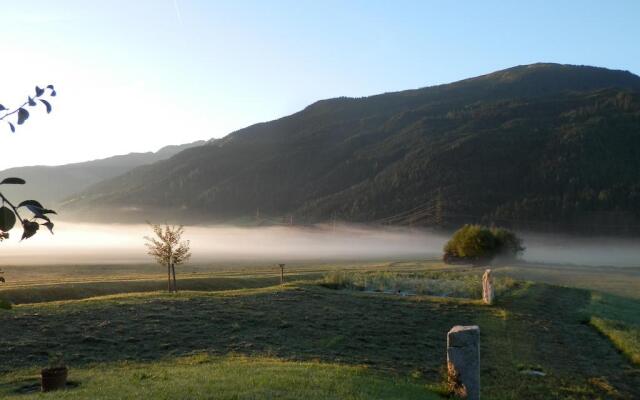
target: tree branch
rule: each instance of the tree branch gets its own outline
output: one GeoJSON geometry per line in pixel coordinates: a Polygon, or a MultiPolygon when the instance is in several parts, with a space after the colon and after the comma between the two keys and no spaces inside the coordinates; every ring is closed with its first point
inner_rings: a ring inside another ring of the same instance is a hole
{"type": "Polygon", "coordinates": [[[21,225],[23,220],[14,204],[9,201],[0,191],[0,199],[4,202],[8,204],[13,210],[16,215],[20,221],[21,225]]]}

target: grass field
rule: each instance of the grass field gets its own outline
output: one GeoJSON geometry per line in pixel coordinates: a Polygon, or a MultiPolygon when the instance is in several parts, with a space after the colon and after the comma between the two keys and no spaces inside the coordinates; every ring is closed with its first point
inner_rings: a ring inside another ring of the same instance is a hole
{"type": "Polygon", "coordinates": [[[505,275],[520,279],[553,284],[558,285],[588,289],[630,298],[640,299],[640,267],[599,267],[567,265],[525,264],[519,264],[495,268],[498,275],[505,275]]]}
{"type": "MultiPolygon", "coordinates": [[[[631,399],[640,397],[640,369],[632,360],[637,352],[640,303],[634,298],[540,283],[517,282],[504,291],[492,307],[471,299],[397,295],[321,287],[322,275],[338,269],[354,273],[381,274],[386,276],[441,272],[478,275],[482,271],[427,262],[383,264],[308,265],[291,268],[287,286],[273,285],[278,273],[272,268],[238,271],[199,271],[202,275],[189,278],[209,283],[199,291],[185,291],[173,296],[164,292],[124,293],[79,300],[67,300],[18,305],[9,311],[0,312],[0,398],[31,398],[38,369],[46,364],[49,352],[62,352],[71,370],[69,378],[79,386],[64,392],[48,394],[42,398],[140,398],[142,392],[159,394],[157,398],[431,398],[442,385],[447,331],[456,324],[477,324],[481,326],[482,382],[483,399],[587,399],[608,398],[631,399]],[[529,370],[542,371],[546,376],[528,375],[529,370]],[[292,396],[283,397],[286,386],[292,396]]],[[[55,285],[43,282],[34,285],[17,283],[0,294],[18,290],[24,296],[41,285],[55,285]]],[[[119,281],[92,278],[77,284],[86,288],[105,282],[117,287],[119,281]]],[[[130,280],[144,283],[151,277],[145,276],[130,280]]]]}
{"type": "Polygon", "coordinates": [[[365,368],[315,362],[289,362],[271,358],[230,356],[216,357],[203,354],[150,363],[122,362],[83,368],[74,371],[70,384],[79,386],[62,394],[38,394],[39,382],[29,371],[13,374],[5,378],[17,387],[17,391],[0,391],[8,399],[31,399],[60,397],[66,399],[126,398],[131,399],[254,399],[258,398],[275,399],[363,399],[418,399],[422,400],[439,399],[437,395],[427,392],[422,384],[413,380],[387,376],[365,368]]]}

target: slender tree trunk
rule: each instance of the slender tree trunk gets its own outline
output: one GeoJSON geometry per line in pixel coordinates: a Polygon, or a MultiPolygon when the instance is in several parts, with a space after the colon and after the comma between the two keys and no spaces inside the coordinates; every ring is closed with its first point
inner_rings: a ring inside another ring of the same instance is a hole
{"type": "Polygon", "coordinates": [[[167,266],[168,270],[168,292],[172,292],[171,281],[171,266],[168,262],[167,266]]]}
{"type": "Polygon", "coordinates": [[[173,283],[174,290],[177,294],[178,291],[177,288],[176,275],[175,268],[175,264],[172,264],[173,283]]]}

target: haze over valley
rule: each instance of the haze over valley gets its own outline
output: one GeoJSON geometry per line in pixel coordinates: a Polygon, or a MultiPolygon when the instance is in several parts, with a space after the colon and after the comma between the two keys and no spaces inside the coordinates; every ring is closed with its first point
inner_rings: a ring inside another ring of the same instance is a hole
{"type": "Polygon", "coordinates": [[[3,58],[0,85],[0,400],[240,400],[487,400],[640,400],[640,54],[638,50],[640,3],[634,0],[565,2],[496,0],[447,2],[402,0],[392,2],[200,0],[82,2],[80,0],[4,2],[0,17],[3,58]]]}
{"type": "MultiPolygon", "coordinates": [[[[187,226],[193,250],[193,263],[229,262],[235,264],[271,265],[280,262],[323,262],[365,260],[371,261],[392,260],[439,259],[444,245],[450,236],[444,232],[425,228],[393,227],[341,224],[320,224],[299,227],[280,225],[258,227],[225,225],[201,226],[187,226]]],[[[148,234],[149,226],[145,224],[109,224],[81,223],[61,220],[54,236],[40,235],[29,241],[4,243],[0,261],[2,265],[120,264],[148,262],[141,239],[148,234]]],[[[640,249],[635,238],[579,237],[563,234],[546,234],[522,232],[527,248],[521,259],[526,262],[554,265],[558,267],[574,265],[597,267],[639,267],[640,249]]]]}

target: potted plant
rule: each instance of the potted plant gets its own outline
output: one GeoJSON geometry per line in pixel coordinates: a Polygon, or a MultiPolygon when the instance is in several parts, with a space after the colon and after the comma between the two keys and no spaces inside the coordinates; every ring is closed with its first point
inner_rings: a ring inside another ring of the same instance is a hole
{"type": "Polygon", "coordinates": [[[56,354],[51,356],[50,355],[49,367],[41,369],[41,387],[43,392],[51,391],[65,388],[67,380],[68,369],[64,362],[63,358],[61,354],[56,354]]]}

